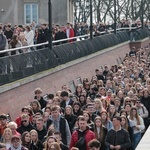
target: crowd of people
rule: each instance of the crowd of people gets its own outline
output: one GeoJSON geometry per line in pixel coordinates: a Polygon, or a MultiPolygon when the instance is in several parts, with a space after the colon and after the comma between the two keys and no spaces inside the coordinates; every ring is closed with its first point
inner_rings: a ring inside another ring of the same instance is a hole
{"type": "MultiPolygon", "coordinates": [[[[40,25],[36,25],[34,22],[30,25],[16,25],[12,26],[11,23],[4,24],[0,23],[0,50],[15,48],[26,46],[30,46],[36,44],[44,43],[48,41],[49,39],[50,33],[48,25],[48,23],[43,23],[40,25]]],[[[65,39],[88,34],[90,29],[89,25],[86,23],[82,22],[80,23],[76,23],[74,26],[72,23],[68,23],[64,26],[65,25],[62,26],[58,24],[53,24],[52,27],[52,37],[53,41],[65,39]]],[[[106,24],[99,22],[101,23],[93,23],[93,30],[94,36],[102,35],[101,34],[101,32],[106,31],[110,29],[114,29],[114,24],[106,24]]],[[[141,22],[139,21],[134,22],[130,23],[128,20],[122,20],[121,22],[117,24],[117,28],[132,27],[141,27],[141,22]]],[[[35,48],[31,47],[30,49],[28,48],[21,49],[16,51],[12,51],[9,55],[13,55],[21,53],[26,53],[26,52],[34,50],[35,48]]],[[[64,44],[65,43],[74,41],[76,39],[70,39],[72,40],[68,40],[60,42],[55,43],[54,45],[64,44]]],[[[47,45],[37,46],[36,49],[40,49],[46,47],[46,46],[47,45]]],[[[145,28],[149,28],[149,24],[147,21],[145,24],[145,28]]],[[[8,55],[8,53],[2,53],[0,56],[1,57],[8,55]]]]}
{"type": "Polygon", "coordinates": [[[77,85],[74,94],[67,85],[62,85],[61,90],[47,95],[47,99],[43,97],[41,88],[35,89],[33,100],[28,106],[23,106],[20,113],[15,120],[8,119],[8,117],[5,113],[0,114],[0,149],[7,150],[83,150],[135,150],[139,142],[150,124],[150,64],[149,60],[150,48],[141,48],[137,50],[134,46],[131,50],[128,54],[127,52],[120,65],[114,65],[109,67],[107,64],[102,68],[95,69],[95,72],[91,78],[91,79],[84,77],[82,83],[77,85]]]}

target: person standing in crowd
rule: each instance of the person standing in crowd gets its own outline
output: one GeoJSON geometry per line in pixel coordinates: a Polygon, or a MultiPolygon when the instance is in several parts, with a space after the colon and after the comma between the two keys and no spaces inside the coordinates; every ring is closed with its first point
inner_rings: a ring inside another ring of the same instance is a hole
{"type": "Polygon", "coordinates": [[[108,131],[107,128],[105,128],[102,124],[101,118],[98,116],[97,116],[94,121],[94,131],[96,138],[101,144],[101,150],[106,150],[105,141],[106,136],[108,131]]]}
{"type": "MultiPolygon", "coordinates": [[[[7,42],[6,37],[3,33],[2,28],[0,25],[0,51],[5,50],[7,42]]],[[[0,57],[2,57],[6,56],[6,53],[0,53],[0,57]]]]}
{"type": "MultiPolygon", "coordinates": [[[[43,30],[39,28],[38,30],[37,28],[37,32],[36,43],[37,44],[45,43],[47,41],[46,36],[47,35],[45,35],[43,30]]],[[[45,47],[46,46],[41,45],[43,46],[38,46],[37,49],[41,49],[45,47]]]]}
{"type": "Polygon", "coordinates": [[[4,36],[5,35],[9,44],[10,40],[11,41],[13,34],[13,32],[11,28],[11,24],[10,26],[9,24],[5,26],[4,36]]]}
{"type": "Polygon", "coordinates": [[[60,107],[64,109],[65,109],[66,106],[71,105],[72,107],[73,103],[73,100],[69,98],[69,93],[66,91],[62,91],[60,96],[62,97],[62,102],[61,100],[60,107]]]}
{"type": "MultiPolygon", "coordinates": [[[[25,37],[25,35],[22,31],[19,36],[20,41],[23,47],[26,46],[28,46],[29,45],[25,37]]],[[[29,50],[29,48],[23,48],[22,51],[23,53],[27,53],[29,50]]]]}
{"type": "MultiPolygon", "coordinates": [[[[31,30],[30,26],[26,26],[25,28],[24,35],[25,33],[25,37],[28,43],[28,45],[34,45],[34,34],[33,30],[31,30]]],[[[33,49],[33,48],[32,47],[32,49],[33,49]]]]}
{"type": "Polygon", "coordinates": [[[133,133],[133,139],[132,146],[134,150],[135,150],[138,144],[141,139],[141,134],[142,130],[144,130],[145,129],[144,122],[141,116],[140,117],[137,111],[137,109],[134,105],[133,107],[131,107],[129,118],[133,123],[133,131],[134,135],[133,133]]]}
{"type": "MultiPolygon", "coordinates": [[[[57,32],[55,34],[55,38],[54,39],[56,40],[67,39],[67,36],[65,32],[64,31],[64,27],[60,27],[60,25],[56,25],[56,28],[57,32]]],[[[60,42],[54,44],[57,45],[67,43],[67,41],[64,41],[60,42]]]]}
{"type": "Polygon", "coordinates": [[[7,127],[8,122],[7,121],[7,115],[5,114],[1,114],[0,117],[0,138],[2,136],[4,131],[7,127]]]}
{"type": "Polygon", "coordinates": [[[42,92],[41,88],[36,88],[34,94],[35,92],[35,96],[34,99],[36,99],[40,104],[42,110],[45,106],[46,108],[46,102],[41,95],[42,93],[42,92]]]}
{"type": "Polygon", "coordinates": [[[70,150],[72,147],[76,147],[80,149],[81,150],[89,150],[88,146],[88,142],[93,139],[95,138],[95,133],[88,128],[87,123],[87,122],[84,116],[79,116],[77,122],[78,120],[78,126],[79,128],[73,132],[72,136],[71,137],[70,150]]]}
{"type": "Polygon", "coordinates": [[[11,129],[13,135],[17,135],[20,136],[20,132],[19,134],[16,130],[17,128],[17,124],[13,121],[10,121],[7,125],[7,127],[11,129]]]}
{"type": "Polygon", "coordinates": [[[101,148],[101,143],[96,139],[91,140],[88,144],[89,148],[89,150],[105,150],[101,148]]]}
{"type": "Polygon", "coordinates": [[[31,138],[30,133],[27,131],[26,131],[22,134],[21,138],[22,146],[26,147],[28,150],[30,150],[31,138]]]}
{"type": "Polygon", "coordinates": [[[67,145],[68,146],[69,146],[71,137],[71,134],[67,120],[60,115],[60,108],[59,106],[55,106],[55,105],[51,107],[51,115],[50,119],[52,120],[52,124],[54,125],[55,131],[60,132],[61,134],[61,136],[63,144],[67,145]]]}
{"type": "Polygon", "coordinates": [[[10,128],[6,128],[4,131],[4,132],[0,140],[1,143],[2,141],[5,145],[7,150],[8,150],[11,145],[11,139],[13,135],[12,136],[12,132],[10,128]]]}
{"type": "Polygon", "coordinates": [[[48,24],[45,23],[41,24],[41,27],[45,35],[46,39],[47,42],[48,40],[49,35],[48,30],[49,30],[47,25],[48,24]]]}
{"type": "MultiPolygon", "coordinates": [[[[18,35],[13,35],[12,39],[9,44],[9,48],[12,49],[20,47],[22,47],[22,45],[20,41],[19,40],[18,35]]],[[[17,50],[11,51],[11,55],[15,55],[23,52],[22,51],[21,49],[19,50],[17,50]]]]}
{"type": "Polygon", "coordinates": [[[38,132],[37,131],[33,129],[33,130],[30,131],[31,141],[30,150],[43,150],[44,147],[42,143],[38,138],[38,132]]]}
{"type": "Polygon", "coordinates": [[[65,107],[64,116],[64,117],[67,121],[70,129],[71,134],[72,133],[74,126],[76,122],[77,117],[73,114],[73,110],[71,106],[69,105],[65,107]]]}
{"type": "Polygon", "coordinates": [[[44,126],[44,122],[43,118],[37,118],[36,121],[36,130],[38,133],[38,137],[41,142],[43,142],[44,137],[46,136],[47,132],[44,126]]]}
{"type": "Polygon", "coordinates": [[[26,131],[30,132],[33,128],[34,130],[34,128],[31,124],[29,119],[29,115],[27,114],[22,114],[21,117],[21,124],[17,129],[17,133],[18,131],[21,135],[22,134],[26,131]]]}
{"type": "Polygon", "coordinates": [[[21,140],[19,136],[13,136],[11,140],[11,145],[9,149],[7,150],[28,150],[28,149],[21,145],[21,140]]]}
{"type": "Polygon", "coordinates": [[[114,116],[113,119],[113,126],[114,128],[108,131],[107,135],[106,136],[105,143],[107,147],[111,150],[111,149],[122,150],[126,149],[126,148],[130,147],[131,143],[130,139],[129,134],[125,129],[121,128],[121,117],[119,116],[114,116]]]}
{"type": "MultiPolygon", "coordinates": [[[[65,31],[67,38],[73,38],[74,36],[74,31],[69,22],[68,24],[67,22],[65,31]]],[[[70,40],[69,41],[69,42],[73,42],[75,40],[72,39],[70,40]]]]}
{"type": "Polygon", "coordinates": [[[60,145],[61,150],[69,150],[69,148],[65,145],[63,144],[61,140],[61,136],[60,132],[54,132],[53,135],[56,139],[58,144],[60,145]]]}

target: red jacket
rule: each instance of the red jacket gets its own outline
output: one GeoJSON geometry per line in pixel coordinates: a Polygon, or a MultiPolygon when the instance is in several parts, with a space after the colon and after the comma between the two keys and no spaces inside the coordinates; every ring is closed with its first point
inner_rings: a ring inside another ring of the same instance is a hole
{"type": "MultiPolygon", "coordinates": [[[[71,30],[69,32],[69,38],[71,38],[75,36],[74,29],[72,28],[68,29],[71,30]]],[[[69,42],[73,42],[75,40],[72,39],[70,40],[69,41],[69,42]]],[[[67,35],[66,31],[67,29],[65,29],[65,32],[67,35]]]]}
{"type": "MultiPolygon", "coordinates": [[[[95,133],[92,131],[88,129],[87,129],[85,133],[86,146],[86,150],[89,150],[88,146],[88,142],[95,138],[95,133]]],[[[78,130],[77,130],[75,131],[74,131],[71,138],[70,149],[75,146],[78,140],[78,130]]]]}

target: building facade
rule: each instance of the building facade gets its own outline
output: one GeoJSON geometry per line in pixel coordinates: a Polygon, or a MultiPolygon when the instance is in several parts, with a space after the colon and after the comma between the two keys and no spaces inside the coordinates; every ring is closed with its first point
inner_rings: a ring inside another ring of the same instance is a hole
{"type": "MultiPolygon", "coordinates": [[[[0,23],[11,23],[12,25],[19,24],[31,24],[33,21],[37,23],[38,24],[45,22],[48,22],[48,1],[50,0],[0,0],[0,23]]],[[[65,23],[68,22],[73,22],[73,0],[51,0],[52,4],[52,17],[53,23],[58,23],[61,25],[67,24],[65,23]]]]}

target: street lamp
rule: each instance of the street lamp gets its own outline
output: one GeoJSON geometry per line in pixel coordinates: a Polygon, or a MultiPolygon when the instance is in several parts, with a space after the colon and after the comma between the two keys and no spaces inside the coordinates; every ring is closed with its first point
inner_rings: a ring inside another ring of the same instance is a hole
{"type": "Polygon", "coordinates": [[[52,49],[52,5],[51,0],[49,0],[48,4],[48,8],[49,18],[48,17],[49,21],[49,32],[48,45],[51,51],[52,49]]]}
{"type": "Polygon", "coordinates": [[[116,0],[114,0],[114,33],[116,34],[117,23],[116,10],[116,0]]]}
{"type": "Polygon", "coordinates": [[[92,9],[92,0],[91,0],[87,2],[91,2],[89,3],[90,9],[90,39],[94,38],[93,37],[93,22],[92,9]]]}
{"type": "Polygon", "coordinates": [[[141,0],[141,8],[142,6],[141,15],[141,26],[143,30],[144,27],[144,5],[143,0],[141,0]]]}

